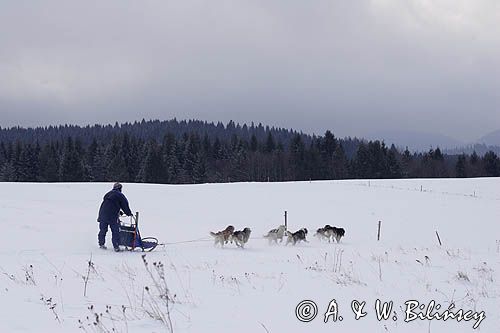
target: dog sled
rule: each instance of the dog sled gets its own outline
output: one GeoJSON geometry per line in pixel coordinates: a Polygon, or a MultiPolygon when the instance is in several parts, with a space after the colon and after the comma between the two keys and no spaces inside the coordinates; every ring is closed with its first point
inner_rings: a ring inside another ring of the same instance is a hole
{"type": "Polygon", "coordinates": [[[119,233],[120,237],[120,245],[124,247],[129,251],[135,251],[136,249],[140,249],[144,252],[150,252],[154,250],[158,245],[158,239],[154,237],[141,237],[139,230],[138,224],[139,218],[139,214],[137,211],[135,215],[130,216],[130,220],[126,223],[120,221],[119,233]]]}

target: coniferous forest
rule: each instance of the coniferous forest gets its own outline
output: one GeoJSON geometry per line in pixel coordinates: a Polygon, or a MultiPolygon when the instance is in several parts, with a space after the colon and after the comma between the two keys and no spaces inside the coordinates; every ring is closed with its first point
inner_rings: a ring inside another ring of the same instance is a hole
{"type": "Polygon", "coordinates": [[[284,181],[348,179],[461,177],[500,176],[500,161],[497,155],[491,151],[481,156],[474,152],[469,155],[447,155],[437,148],[421,153],[399,150],[393,145],[389,147],[383,142],[349,138],[336,138],[330,130],[322,136],[311,136],[296,131],[253,124],[249,125],[210,123],[195,120],[181,121],[174,119],[167,121],[145,121],[104,126],[98,125],[84,127],[67,125],[32,128],[0,128],[0,181],[17,182],[134,182],[179,184],[188,183],[262,181],[284,181]]]}

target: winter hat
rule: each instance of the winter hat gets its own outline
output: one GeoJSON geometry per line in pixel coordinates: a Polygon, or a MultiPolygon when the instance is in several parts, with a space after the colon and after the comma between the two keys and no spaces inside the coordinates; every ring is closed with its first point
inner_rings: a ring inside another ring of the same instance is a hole
{"type": "Polygon", "coordinates": [[[122,184],[118,182],[116,182],[113,186],[113,190],[121,190],[122,188],[122,184]]]}

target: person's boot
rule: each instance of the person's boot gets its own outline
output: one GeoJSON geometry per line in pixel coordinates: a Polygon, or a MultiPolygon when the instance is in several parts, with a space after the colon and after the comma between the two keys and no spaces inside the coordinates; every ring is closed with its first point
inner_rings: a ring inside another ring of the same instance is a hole
{"type": "Polygon", "coordinates": [[[104,245],[100,245],[99,248],[105,250],[108,248],[104,245]]]}
{"type": "Polygon", "coordinates": [[[114,250],[116,252],[121,252],[122,251],[119,247],[115,247],[114,250]]]}

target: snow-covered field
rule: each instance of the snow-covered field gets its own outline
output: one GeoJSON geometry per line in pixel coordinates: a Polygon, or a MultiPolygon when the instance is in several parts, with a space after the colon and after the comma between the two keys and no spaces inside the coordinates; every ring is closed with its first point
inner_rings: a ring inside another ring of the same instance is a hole
{"type": "Polygon", "coordinates": [[[164,185],[124,184],[124,190],[133,211],[140,211],[142,236],[155,236],[167,244],[144,257],[149,266],[144,265],[142,253],[117,253],[97,249],[97,212],[103,196],[112,184],[26,184],[0,183],[0,207],[2,232],[0,250],[0,332],[168,332],[170,316],[174,332],[378,332],[471,332],[483,310],[485,316],[477,330],[484,332],[500,332],[500,178],[483,179],[437,180],[340,181],[283,183],[250,183],[172,186],[164,185]],[[425,319],[405,322],[407,307],[405,301],[415,300],[427,305],[433,300],[442,307],[438,314],[454,304],[453,312],[470,310],[479,317],[468,321],[425,319]],[[285,209],[288,213],[289,229],[309,228],[308,242],[293,246],[269,246],[261,235],[282,223],[285,209]],[[224,249],[214,248],[207,232],[220,230],[230,224],[241,230],[248,225],[252,230],[252,238],[244,250],[228,244],[224,249]],[[346,235],[339,244],[321,242],[313,237],[314,229],[329,224],[346,228],[346,235]],[[318,309],[317,317],[310,322],[300,322],[296,316],[296,306],[303,300],[315,301],[318,309]],[[394,301],[389,320],[376,320],[375,305],[377,298],[383,302],[394,301]],[[338,313],[344,320],[324,322],[324,315],[332,299],[336,301],[338,313]],[[355,320],[351,304],[354,300],[365,303],[366,317],[355,320]],[[381,240],[377,241],[377,223],[382,220],[381,240]],[[169,302],[158,295],[168,286],[169,302]],[[164,281],[158,274],[163,268],[165,273],[164,281]],[[443,244],[439,247],[436,230],[443,244]]]}

